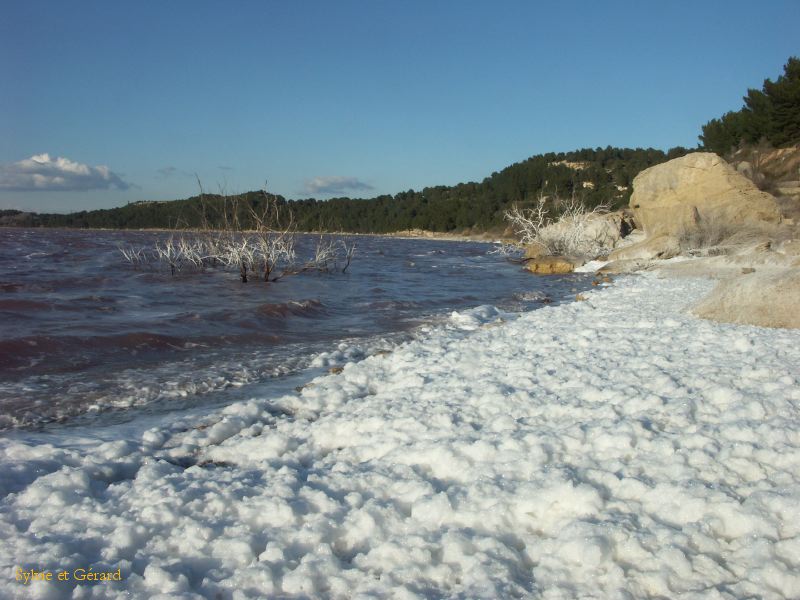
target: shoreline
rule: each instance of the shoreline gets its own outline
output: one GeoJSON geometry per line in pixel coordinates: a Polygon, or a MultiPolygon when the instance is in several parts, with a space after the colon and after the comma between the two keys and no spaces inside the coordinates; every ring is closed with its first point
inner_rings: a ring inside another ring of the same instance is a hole
{"type": "MultiPolygon", "coordinates": [[[[402,230],[397,232],[379,233],[342,232],[297,231],[293,233],[300,235],[332,235],[362,237],[379,237],[403,239],[423,239],[435,241],[452,241],[486,243],[492,244],[497,243],[512,243],[513,239],[499,235],[494,235],[487,233],[464,234],[444,232],[437,232],[426,230],[402,230]]],[[[93,231],[112,232],[121,232],[184,233],[201,233],[223,231],[214,229],[176,229],[154,228],[127,229],[109,228],[44,227],[34,227],[0,226],[0,229],[26,230],[30,231],[47,230],[76,231],[89,232],[93,231]]],[[[243,230],[235,233],[248,234],[256,233],[256,230],[243,230]]]]}
{"type": "MultiPolygon", "coordinates": [[[[435,596],[543,597],[546,590],[570,589],[570,595],[698,597],[696,590],[725,589],[725,599],[763,594],[769,573],[769,598],[792,598],[800,593],[799,562],[793,543],[800,529],[789,517],[800,498],[795,475],[800,464],[796,365],[800,360],[800,331],[717,324],[690,315],[685,309],[714,286],[709,278],[661,278],[649,272],[586,292],[584,301],[539,308],[512,320],[477,322],[472,334],[459,339],[440,331],[314,379],[296,393],[249,400],[97,445],[49,437],[48,445],[0,438],[0,468],[16,493],[3,497],[0,518],[9,534],[0,562],[57,567],[66,543],[74,560],[123,571],[123,581],[108,589],[109,597],[144,597],[168,589],[210,597],[234,586],[268,595],[414,594],[421,580],[435,596]],[[198,577],[190,565],[198,554],[209,564],[198,577]],[[60,545],[48,544],[50,532],[58,532],[60,545]],[[714,558],[725,555],[724,569],[714,558]]],[[[29,592],[2,579],[0,589],[13,598],[29,592]]],[[[42,592],[59,593],[57,585],[36,581],[42,592]]]]}

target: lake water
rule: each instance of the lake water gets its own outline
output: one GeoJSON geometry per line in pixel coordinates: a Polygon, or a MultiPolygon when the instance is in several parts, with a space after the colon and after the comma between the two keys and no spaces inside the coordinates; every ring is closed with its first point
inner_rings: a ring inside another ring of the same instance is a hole
{"type": "MultiPolygon", "coordinates": [[[[300,385],[326,369],[376,353],[424,333],[431,327],[453,327],[452,311],[498,316],[485,305],[511,313],[569,299],[590,284],[591,276],[536,277],[493,252],[493,244],[359,236],[354,260],[346,273],[307,273],[286,277],[275,283],[241,282],[235,272],[217,270],[171,275],[169,270],[135,269],[124,261],[118,246],[149,245],[166,233],[57,230],[0,229],[0,429],[133,419],[137,414],[191,409],[200,406],[224,404],[246,396],[268,393],[270,387],[300,385]]],[[[299,236],[299,255],[310,255],[316,237],[299,236]]]]}

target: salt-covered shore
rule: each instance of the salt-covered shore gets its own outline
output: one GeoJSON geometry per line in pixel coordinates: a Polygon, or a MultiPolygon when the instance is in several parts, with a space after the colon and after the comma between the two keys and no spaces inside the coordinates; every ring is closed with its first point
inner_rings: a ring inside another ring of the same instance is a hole
{"type": "Polygon", "coordinates": [[[650,274],[619,279],[613,286],[585,294],[587,301],[539,309],[515,319],[488,308],[452,315],[450,327],[439,327],[387,354],[348,364],[341,373],[321,377],[295,394],[240,403],[203,417],[188,417],[114,441],[96,444],[78,431],[8,436],[0,441],[0,597],[157,598],[339,597],[343,598],[508,597],[577,598],[800,598],[800,331],[717,324],[693,317],[685,309],[709,291],[714,283],[704,279],[660,279],[650,274]],[[18,568],[69,572],[92,567],[96,572],[121,570],[122,582],[37,582],[27,587],[14,580],[18,568]]]}

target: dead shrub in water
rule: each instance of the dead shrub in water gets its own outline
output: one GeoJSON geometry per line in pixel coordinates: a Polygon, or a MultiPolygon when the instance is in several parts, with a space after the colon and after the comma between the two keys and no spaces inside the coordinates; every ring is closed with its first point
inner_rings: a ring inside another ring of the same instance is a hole
{"type": "Polygon", "coordinates": [[[326,234],[320,236],[312,258],[299,266],[296,250],[297,233],[290,210],[282,210],[276,199],[265,192],[260,202],[243,204],[241,197],[224,195],[217,199],[217,214],[210,219],[201,186],[200,206],[202,230],[184,233],[172,233],[165,239],[156,241],[152,247],[119,247],[124,259],[135,268],[167,265],[172,275],[184,271],[201,271],[212,268],[237,270],[243,284],[256,272],[266,282],[273,282],[285,276],[311,270],[330,272],[337,270],[345,273],[355,254],[355,242],[336,235],[326,234]],[[250,228],[245,229],[241,222],[246,219],[250,228]]]}

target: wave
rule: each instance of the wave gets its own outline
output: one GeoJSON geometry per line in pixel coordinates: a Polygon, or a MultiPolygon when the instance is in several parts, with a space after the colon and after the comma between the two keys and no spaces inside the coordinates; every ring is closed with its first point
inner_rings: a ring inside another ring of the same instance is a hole
{"type": "Polygon", "coordinates": [[[282,318],[291,316],[302,317],[312,317],[322,316],[328,312],[324,304],[318,300],[310,299],[312,300],[295,301],[291,301],[280,303],[265,303],[256,307],[256,312],[260,315],[273,318],[277,317],[282,318]]]}
{"type": "Polygon", "coordinates": [[[0,299],[0,312],[34,311],[43,310],[53,310],[53,305],[52,304],[45,302],[23,299],[0,299]]]}
{"type": "Polygon", "coordinates": [[[424,305],[416,301],[393,300],[381,300],[364,304],[366,308],[377,310],[384,310],[388,311],[393,310],[403,310],[416,309],[421,307],[424,305]]]}
{"type": "Polygon", "coordinates": [[[410,337],[407,333],[343,340],[332,348],[328,342],[291,344],[269,349],[255,350],[236,347],[234,353],[225,348],[199,356],[190,353],[180,359],[163,361],[149,367],[133,367],[99,372],[35,375],[16,381],[0,380],[0,431],[16,428],[36,428],[55,423],[85,423],[102,415],[111,420],[125,420],[136,416],[132,410],[151,412],[178,411],[209,404],[229,402],[244,392],[243,387],[251,384],[274,385],[295,385],[285,378],[303,373],[302,382],[309,382],[313,374],[376,354],[383,354],[410,337]],[[61,390],[54,399],[52,391],[54,386],[61,390]]]}
{"type": "Polygon", "coordinates": [[[46,359],[50,364],[64,363],[60,367],[70,370],[70,368],[82,368],[89,364],[102,361],[107,355],[108,351],[120,350],[128,352],[166,349],[183,350],[190,348],[196,342],[178,337],[144,331],[106,336],[57,336],[35,335],[4,340],[0,340],[0,370],[18,370],[34,367],[46,359]]]}

